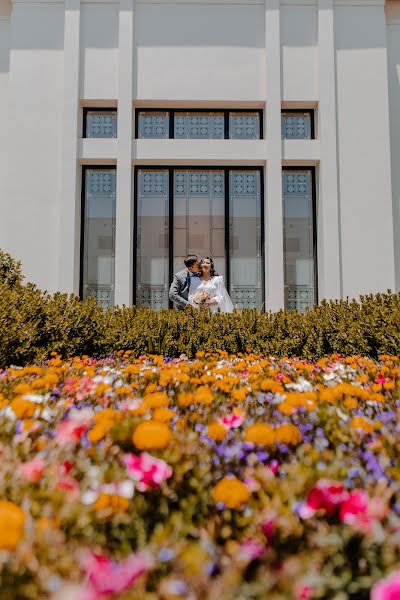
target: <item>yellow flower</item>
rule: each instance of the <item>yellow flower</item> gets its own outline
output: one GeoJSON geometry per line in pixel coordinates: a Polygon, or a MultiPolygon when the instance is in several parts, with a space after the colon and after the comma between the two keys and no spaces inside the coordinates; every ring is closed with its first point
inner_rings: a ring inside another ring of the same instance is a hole
{"type": "Polygon", "coordinates": [[[0,501],[0,549],[13,550],[18,544],[23,534],[25,523],[25,512],[18,506],[11,502],[2,500],[4,501],[0,501]]]}
{"type": "Polygon", "coordinates": [[[188,406],[193,403],[194,403],[194,396],[192,392],[182,392],[177,395],[177,400],[179,405],[182,406],[188,406]]]}
{"type": "Polygon", "coordinates": [[[94,509],[100,511],[100,510],[111,509],[113,513],[122,512],[126,511],[129,506],[129,501],[128,499],[118,495],[110,495],[105,493],[101,493],[97,499],[94,505],[94,509]]]}
{"type": "Polygon", "coordinates": [[[17,397],[12,400],[11,405],[10,405],[15,414],[18,419],[31,418],[34,414],[36,409],[36,405],[32,402],[24,399],[20,397],[17,397]]]}
{"type": "Polygon", "coordinates": [[[240,388],[232,391],[231,398],[232,400],[236,401],[240,401],[240,402],[245,400],[247,396],[248,392],[249,391],[245,388],[240,388]]]}
{"type": "Polygon", "coordinates": [[[14,393],[17,394],[21,395],[26,394],[30,394],[32,391],[31,387],[29,384],[21,382],[16,385],[14,389],[14,393]]]}
{"type": "Polygon", "coordinates": [[[173,418],[175,414],[174,411],[167,408],[158,408],[156,409],[155,409],[153,414],[153,418],[155,421],[164,422],[168,422],[173,418]]]}
{"type": "Polygon", "coordinates": [[[216,441],[221,441],[226,438],[227,433],[227,431],[226,427],[222,424],[218,422],[213,422],[208,426],[207,431],[207,436],[212,439],[216,441]]]}
{"type": "Polygon", "coordinates": [[[135,430],[132,439],[134,445],[139,449],[144,450],[165,448],[169,443],[172,436],[169,427],[163,423],[152,420],[148,421],[145,421],[139,424],[135,430]]]}
{"type": "Polygon", "coordinates": [[[288,424],[283,424],[279,426],[275,429],[275,435],[278,441],[284,444],[299,444],[302,440],[302,436],[300,430],[294,425],[287,423],[288,424]]]}
{"type": "Polygon", "coordinates": [[[203,403],[207,405],[211,404],[211,403],[213,399],[213,395],[210,389],[206,386],[199,386],[194,395],[194,401],[197,403],[203,403]]]}
{"type": "Polygon", "coordinates": [[[272,446],[275,441],[275,436],[273,428],[267,424],[263,423],[257,423],[252,425],[245,430],[244,439],[247,442],[252,442],[256,444],[267,446],[272,446]]]}
{"type": "Polygon", "coordinates": [[[231,477],[226,476],[213,488],[212,495],[215,502],[223,502],[228,508],[233,509],[239,508],[243,504],[248,501],[251,495],[250,491],[245,484],[236,478],[235,476],[231,477]]]}
{"type": "Polygon", "coordinates": [[[363,417],[361,416],[354,416],[351,421],[351,425],[352,429],[358,430],[362,430],[364,433],[368,434],[372,434],[374,430],[372,423],[363,417]]]}
{"type": "Polygon", "coordinates": [[[145,405],[149,408],[159,408],[168,406],[169,402],[168,395],[164,392],[154,392],[145,395],[143,399],[145,405]]]}

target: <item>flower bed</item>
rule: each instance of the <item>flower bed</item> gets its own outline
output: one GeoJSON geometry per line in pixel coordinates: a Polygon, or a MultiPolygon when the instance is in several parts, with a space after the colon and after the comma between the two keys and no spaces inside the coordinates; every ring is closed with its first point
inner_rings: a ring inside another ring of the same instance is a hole
{"type": "Polygon", "coordinates": [[[198,353],[196,359],[168,359],[159,356],[132,358],[130,351],[102,360],[85,357],[63,361],[57,354],[43,366],[12,367],[0,373],[0,587],[2,600],[40,598],[95,600],[110,598],[137,600],[194,600],[350,598],[381,600],[400,597],[400,436],[400,357],[381,356],[379,362],[360,357],[343,358],[338,355],[312,363],[305,361],[198,353]]]}

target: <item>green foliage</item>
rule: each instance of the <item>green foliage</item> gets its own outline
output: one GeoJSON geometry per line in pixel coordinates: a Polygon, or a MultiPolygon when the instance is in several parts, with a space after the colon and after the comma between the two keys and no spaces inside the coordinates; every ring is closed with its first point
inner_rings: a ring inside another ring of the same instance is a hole
{"type": "Polygon", "coordinates": [[[312,360],[335,353],[346,355],[365,355],[375,358],[382,354],[398,354],[400,350],[400,295],[391,292],[361,296],[360,301],[348,300],[322,301],[320,305],[304,314],[284,310],[264,313],[251,309],[238,310],[230,314],[214,314],[189,308],[184,311],[167,310],[153,311],[149,309],[124,306],[105,311],[96,305],[93,299],[82,301],[74,295],[43,293],[31,284],[23,285],[20,264],[0,250],[0,368],[13,364],[19,365],[44,360],[53,350],[65,357],[84,354],[102,356],[124,349],[131,349],[135,357],[144,354],[160,354],[175,356],[184,353],[191,357],[198,351],[213,352],[220,349],[231,354],[249,351],[267,355],[297,357],[312,360]]]}
{"type": "Polygon", "coordinates": [[[8,253],[4,251],[0,250],[0,283],[4,283],[11,287],[21,283],[23,278],[21,266],[21,262],[16,260],[8,253]]]}

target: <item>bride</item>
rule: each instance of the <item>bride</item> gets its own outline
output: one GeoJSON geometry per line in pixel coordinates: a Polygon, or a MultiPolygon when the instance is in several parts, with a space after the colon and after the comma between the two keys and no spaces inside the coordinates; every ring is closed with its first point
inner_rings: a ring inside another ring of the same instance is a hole
{"type": "Polygon", "coordinates": [[[220,276],[215,272],[213,260],[209,257],[205,257],[200,262],[200,276],[191,276],[188,300],[189,304],[197,308],[206,307],[210,308],[213,313],[219,310],[224,313],[228,313],[233,311],[233,304],[226,290],[222,276],[220,276]]]}

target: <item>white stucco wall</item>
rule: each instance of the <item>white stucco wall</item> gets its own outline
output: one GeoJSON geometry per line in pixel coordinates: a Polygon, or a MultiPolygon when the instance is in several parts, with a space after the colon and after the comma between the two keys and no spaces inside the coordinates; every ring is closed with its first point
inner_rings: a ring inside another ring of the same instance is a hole
{"type": "Polygon", "coordinates": [[[317,99],[318,95],[318,5],[313,2],[308,5],[306,1],[301,4],[283,4],[280,13],[281,18],[282,72],[282,100],[287,101],[311,101],[317,99]]]}
{"type": "Polygon", "coordinates": [[[153,3],[139,2],[136,6],[134,26],[135,61],[134,94],[138,99],[181,100],[265,100],[265,71],[264,4],[209,3],[205,5],[192,3],[153,3]]]}
{"type": "MultiPolygon", "coordinates": [[[[11,10],[11,4],[6,0],[0,0],[0,211],[4,216],[4,204],[7,192],[6,188],[8,143],[8,91],[9,69],[9,60],[10,46],[9,33],[10,29],[9,18],[11,10]]],[[[4,233],[6,229],[6,223],[4,217],[0,221],[0,240],[4,238],[4,233]]]]}
{"type": "Polygon", "coordinates": [[[283,303],[281,165],[316,167],[318,252],[320,297],[357,296],[361,293],[400,289],[400,171],[397,166],[400,153],[399,80],[400,58],[400,0],[359,0],[122,0],[118,1],[48,0],[0,0],[0,245],[22,261],[25,275],[45,290],[79,291],[80,193],[81,164],[117,164],[117,194],[116,301],[131,303],[132,235],[133,167],[138,164],[263,166],[265,171],[266,305],[276,309],[283,303]],[[136,107],[233,108],[264,108],[267,139],[251,142],[227,140],[132,140],[132,105],[136,107]],[[118,140],[81,140],[82,106],[119,104],[118,140]],[[280,105],[287,107],[313,107],[316,111],[317,140],[307,141],[280,141],[280,105]]]}
{"type": "Polygon", "coordinates": [[[392,3],[386,8],[387,22],[388,73],[389,90],[390,126],[391,152],[392,194],[393,196],[393,222],[396,289],[400,289],[400,171],[399,167],[400,159],[400,50],[400,3],[392,3]]]}
{"type": "Polygon", "coordinates": [[[118,22],[119,4],[88,3],[82,5],[80,31],[81,41],[80,76],[80,96],[84,99],[104,100],[117,98],[118,74],[118,22]]]}
{"type": "Polygon", "coordinates": [[[59,227],[58,216],[60,209],[61,128],[63,89],[63,39],[64,7],[62,3],[13,3],[10,30],[10,59],[8,109],[10,134],[7,149],[7,189],[4,202],[6,218],[3,247],[22,261],[26,276],[43,288],[55,291],[57,278],[58,241],[59,227]]]}
{"type": "Polygon", "coordinates": [[[383,5],[341,5],[335,6],[335,32],[337,99],[340,214],[340,230],[341,234],[343,294],[353,296],[362,293],[384,291],[388,288],[394,289],[394,253],[393,242],[388,93],[385,13],[383,5]]]}

